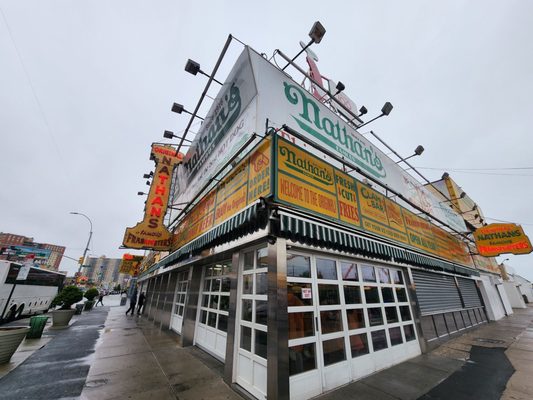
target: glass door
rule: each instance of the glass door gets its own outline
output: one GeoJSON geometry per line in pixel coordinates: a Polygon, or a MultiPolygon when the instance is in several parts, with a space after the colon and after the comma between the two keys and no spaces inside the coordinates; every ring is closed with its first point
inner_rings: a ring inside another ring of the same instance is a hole
{"type": "Polygon", "coordinates": [[[309,398],[420,354],[420,349],[416,336],[402,270],[394,268],[333,258],[326,256],[289,253],[287,257],[287,280],[289,336],[289,366],[291,399],[302,399],[309,398]]]}
{"type": "Polygon", "coordinates": [[[201,347],[208,352],[221,360],[225,360],[228,319],[229,313],[230,279],[229,273],[232,269],[231,261],[229,261],[207,266],[204,270],[202,280],[202,289],[199,298],[199,310],[195,336],[195,344],[201,347]]]}
{"type": "Polygon", "coordinates": [[[239,276],[239,289],[237,313],[236,346],[237,350],[235,363],[236,382],[257,398],[266,400],[267,382],[267,292],[268,286],[267,275],[268,271],[267,254],[267,248],[248,251],[243,253],[239,276]]]}
{"type": "Polygon", "coordinates": [[[181,335],[185,306],[186,302],[187,292],[189,281],[189,270],[179,272],[178,275],[175,295],[174,298],[174,304],[173,311],[171,317],[171,329],[181,335]]]}

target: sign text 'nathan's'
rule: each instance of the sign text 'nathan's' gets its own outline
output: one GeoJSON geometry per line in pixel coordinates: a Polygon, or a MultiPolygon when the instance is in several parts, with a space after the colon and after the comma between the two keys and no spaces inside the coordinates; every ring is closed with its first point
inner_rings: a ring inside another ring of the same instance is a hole
{"type": "Polygon", "coordinates": [[[171,234],[165,225],[163,220],[167,210],[168,205],[172,174],[175,167],[180,163],[183,158],[181,153],[177,154],[174,147],[152,144],[152,157],[155,161],[156,167],[145,207],[144,219],[132,228],[127,228],[124,236],[123,243],[124,247],[138,249],[169,250],[172,242],[171,234]]]}

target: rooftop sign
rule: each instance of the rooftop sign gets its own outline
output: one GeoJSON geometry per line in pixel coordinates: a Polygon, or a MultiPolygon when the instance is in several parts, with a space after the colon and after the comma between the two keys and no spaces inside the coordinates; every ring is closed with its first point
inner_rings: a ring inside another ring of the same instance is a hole
{"type": "Polygon", "coordinates": [[[491,257],[506,253],[517,254],[530,254],[533,250],[530,241],[520,225],[512,224],[499,224],[494,223],[477,229],[474,233],[477,248],[481,256],[491,257]]]}

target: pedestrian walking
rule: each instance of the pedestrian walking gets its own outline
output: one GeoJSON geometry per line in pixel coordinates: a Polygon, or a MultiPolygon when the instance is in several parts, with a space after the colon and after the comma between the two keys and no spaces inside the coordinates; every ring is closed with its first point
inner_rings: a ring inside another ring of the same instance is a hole
{"type": "Polygon", "coordinates": [[[95,303],[95,307],[99,305],[97,304],[102,304],[100,305],[104,306],[103,301],[104,293],[105,292],[101,291],[100,290],[98,300],[96,304],[95,303]]]}
{"type": "Polygon", "coordinates": [[[136,287],[132,294],[130,300],[130,306],[126,312],[126,316],[131,310],[131,314],[134,315],[135,311],[135,307],[137,302],[137,290],[136,287]]]}
{"type": "Polygon", "coordinates": [[[145,300],[145,296],[144,292],[141,292],[140,296],[139,294],[138,305],[137,314],[140,315],[141,315],[141,312],[144,305],[145,300]]]}

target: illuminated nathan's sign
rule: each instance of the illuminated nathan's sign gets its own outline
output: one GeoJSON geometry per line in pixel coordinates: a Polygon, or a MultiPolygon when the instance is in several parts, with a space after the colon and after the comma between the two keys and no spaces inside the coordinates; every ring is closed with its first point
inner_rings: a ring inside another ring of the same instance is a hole
{"type": "Polygon", "coordinates": [[[350,133],[343,121],[337,118],[334,120],[322,115],[320,107],[312,97],[300,87],[296,85],[284,82],[284,93],[288,101],[294,105],[300,105],[300,113],[296,116],[292,116],[294,119],[303,130],[325,143],[330,147],[335,148],[348,159],[358,165],[366,171],[377,178],[384,178],[388,175],[378,154],[373,147],[368,146],[350,133]]]}
{"type": "Polygon", "coordinates": [[[171,235],[163,221],[167,210],[171,183],[171,178],[174,168],[180,163],[183,158],[181,153],[177,154],[175,149],[170,146],[163,146],[152,144],[152,157],[155,161],[156,165],[152,184],[147,199],[145,208],[144,219],[132,228],[127,228],[123,240],[123,246],[128,248],[141,249],[150,249],[163,251],[170,249],[172,240],[171,235]]]}

